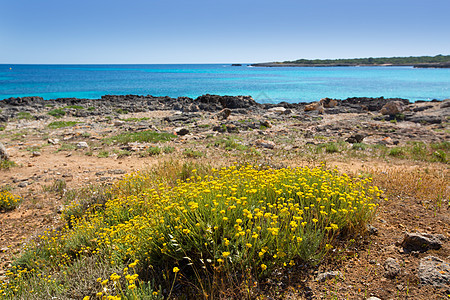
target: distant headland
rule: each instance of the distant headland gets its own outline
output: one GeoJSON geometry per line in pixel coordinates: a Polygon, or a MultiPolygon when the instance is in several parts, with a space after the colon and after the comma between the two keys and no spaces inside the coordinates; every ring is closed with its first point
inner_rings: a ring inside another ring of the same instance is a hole
{"type": "Polygon", "coordinates": [[[450,68],[450,55],[438,55],[434,56],[386,57],[372,58],[374,57],[365,58],[337,59],[315,59],[311,60],[307,59],[300,59],[293,61],[258,63],[253,64],[250,66],[259,67],[330,67],[353,66],[412,66],[416,68],[450,68]]]}

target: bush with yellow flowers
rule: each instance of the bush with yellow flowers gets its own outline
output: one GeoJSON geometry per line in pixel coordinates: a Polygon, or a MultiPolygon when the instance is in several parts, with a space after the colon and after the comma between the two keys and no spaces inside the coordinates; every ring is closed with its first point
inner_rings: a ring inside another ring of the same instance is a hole
{"type": "Polygon", "coordinates": [[[18,196],[11,193],[10,191],[6,190],[0,190],[0,210],[11,210],[15,208],[21,203],[22,199],[18,196]]]}
{"type": "MultiPolygon", "coordinates": [[[[170,186],[162,181],[156,183],[145,173],[138,173],[126,177],[113,188],[115,197],[104,204],[92,205],[83,217],[70,216],[66,226],[60,231],[49,231],[29,246],[17,263],[24,268],[55,274],[63,271],[69,274],[84,261],[94,261],[110,274],[109,282],[104,280],[92,284],[93,289],[85,289],[84,296],[98,297],[115,296],[132,299],[145,296],[151,298],[161,297],[161,290],[172,292],[176,279],[199,286],[205,295],[211,292],[215,282],[237,282],[247,276],[260,279],[271,275],[275,268],[295,268],[299,263],[316,264],[336,245],[336,240],[364,231],[368,222],[373,218],[382,193],[378,188],[370,185],[370,179],[354,178],[323,168],[307,168],[259,169],[252,166],[233,167],[212,170],[210,175],[199,176],[193,169],[194,176],[170,186]],[[130,263],[136,274],[121,276],[117,275],[118,270],[127,270],[130,263]]],[[[3,287],[3,295],[17,295],[10,283],[3,287]]],[[[60,278],[63,289],[68,282],[60,278]]],[[[27,272],[29,278],[35,278],[34,273],[27,272]]],[[[23,286],[14,289],[24,290],[23,286]]]]}

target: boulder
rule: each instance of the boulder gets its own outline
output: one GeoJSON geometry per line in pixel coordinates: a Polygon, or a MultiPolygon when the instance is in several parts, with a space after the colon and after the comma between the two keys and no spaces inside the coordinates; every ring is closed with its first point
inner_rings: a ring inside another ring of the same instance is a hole
{"type": "Polygon", "coordinates": [[[190,131],[188,129],[184,128],[179,128],[175,130],[176,135],[181,136],[183,136],[189,134],[190,131]]]}
{"type": "Polygon", "coordinates": [[[286,108],[282,107],[272,107],[274,108],[270,108],[269,107],[268,112],[280,113],[284,113],[286,110],[286,108]]]}
{"type": "Polygon", "coordinates": [[[365,135],[361,134],[353,134],[355,135],[351,135],[348,139],[347,137],[346,142],[354,144],[355,143],[361,143],[365,137],[365,135]]]}
{"type": "Polygon", "coordinates": [[[381,108],[380,113],[384,115],[388,115],[393,116],[402,113],[404,109],[404,106],[402,102],[398,101],[392,101],[387,103],[381,108]]]}
{"type": "Polygon", "coordinates": [[[321,103],[317,102],[316,102],[305,106],[304,109],[305,112],[310,111],[317,111],[321,114],[325,113],[324,112],[324,108],[321,103]]]}
{"type": "Polygon", "coordinates": [[[450,283],[450,264],[442,259],[432,256],[428,256],[421,259],[419,265],[418,274],[421,284],[442,287],[449,287],[450,283]]]}

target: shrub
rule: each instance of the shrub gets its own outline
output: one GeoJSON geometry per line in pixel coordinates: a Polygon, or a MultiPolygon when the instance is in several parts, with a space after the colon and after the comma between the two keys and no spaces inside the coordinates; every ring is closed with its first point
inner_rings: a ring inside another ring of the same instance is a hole
{"type": "Polygon", "coordinates": [[[153,156],[161,154],[162,149],[157,146],[153,146],[155,147],[149,147],[146,152],[149,154],[147,155],[153,156]]]}
{"type": "Polygon", "coordinates": [[[12,167],[16,167],[17,165],[14,161],[10,160],[6,160],[0,159],[0,169],[10,169],[12,167]]]}
{"type": "Polygon", "coordinates": [[[64,107],[67,109],[74,109],[81,110],[86,109],[82,106],[78,105],[71,105],[64,107]]]}
{"type": "MultiPolygon", "coordinates": [[[[196,169],[191,169],[192,176],[172,187],[162,182],[154,181],[151,173],[139,173],[128,175],[113,186],[104,202],[87,206],[87,212],[83,215],[73,209],[67,225],[60,232],[50,231],[43,235],[34,243],[30,243],[18,261],[15,271],[7,273],[8,279],[3,287],[4,295],[20,298],[21,294],[25,295],[40,282],[54,293],[63,293],[64,285],[51,286],[62,273],[77,274],[74,269],[82,262],[91,261],[91,265],[103,265],[102,269],[115,273],[107,275],[84,275],[85,296],[102,292],[123,297],[134,291],[148,298],[156,296],[152,291],[155,286],[161,285],[158,295],[164,290],[168,299],[176,281],[181,286],[198,286],[202,295],[218,293],[212,287],[221,284],[231,284],[252,278],[251,282],[266,278],[273,270],[292,269],[299,264],[317,264],[335,244],[336,239],[357,234],[366,229],[366,223],[373,218],[381,193],[378,188],[370,186],[370,179],[353,178],[320,168],[257,169],[251,166],[224,168],[210,175],[200,176],[196,169]]],[[[62,284],[73,280],[61,280],[62,284]]]]}
{"type": "Polygon", "coordinates": [[[388,153],[389,156],[400,157],[401,157],[405,155],[405,153],[404,149],[403,149],[399,147],[395,147],[391,149],[390,149],[388,153]]]}
{"type": "Polygon", "coordinates": [[[20,121],[20,119],[31,120],[35,119],[34,115],[33,117],[29,112],[19,112],[17,115],[17,117],[20,121]]]}
{"type": "Polygon", "coordinates": [[[64,116],[65,116],[66,112],[62,109],[55,109],[50,111],[49,110],[48,114],[56,118],[60,118],[64,116]]]}
{"type": "Polygon", "coordinates": [[[22,200],[20,197],[13,194],[10,191],[3,189],[1,190],[0,191],[0,209],[6,210],[10,210],[14,209],[19,206],[22,200]]]}
{"type": "Polygon", "coordinates": [[[198,158],[206,156],[207,155],[203,152],[191,149],[185,149],[182,154],[188,158],[198,158]]]}

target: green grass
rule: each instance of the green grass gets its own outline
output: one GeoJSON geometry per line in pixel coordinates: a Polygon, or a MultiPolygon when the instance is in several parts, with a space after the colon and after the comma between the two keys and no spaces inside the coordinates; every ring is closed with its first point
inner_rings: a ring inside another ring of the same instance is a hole
{"type": "Polygon", "coordinates": [[[13,167],[16,167],[17,165],[14,161],[10,160],[1,160],[0,158],[0,169],[9,169],[13,167]]]}
{"type": "Polygon", "coordinates": [[[174,152],[175,150],[176,149],[172,146],[164,146],[162,149],[163,153],[169,154],[174,152]]]}
{"type": "Polygon", "coordinates": [[[65,109],[72,109],[82,110],[86,109],[82,106],[78,105],[68,105],[70,106],[66,106],[65,109]]]}
{"type": "Polygon", "coordinates": [[[152,143],[169,141],[177,137],[175,135],[168,133],[163,133],[152,131],[140,131],[142,132],[137,132],[125,133],[103,139],[104,144],[125,144],[133,142],[152,142],[152,143]]]}
{"type": "Polygon", "coordinates": [[[105,158],[109,157],[109,153],[110,155],[109,151],[103,150],[104,151],[100,151],[97,155],[97,157],[101,158],[105,158]]]}
{"type": "Polygon", "coordinates": [[[226,150],[228,151],[235,150],[242,150],[240,151],[247,150],[248,148],[248,146],[244,145],[237,140],[236,138],[231,137],[227,137],[225,138],[221,138],[215,141],[214,146],[218,147],[222,147],[226,150]]]}
{"type": "Polygon", "coordinates": [[[95,107],[88,107],[87,110],[90,111],[94,111],[95,109],[95,107]]]}
{"type": "Polygon", "coordinates": [[[66,112],[62,109],[55,109],[50,111],[49,110],[48,114],[56,118],[60,118],[64,116],[65,116],[66,112]]]}
{"type": "Polygon", "coordinates": [[[76,150],[76,145],[74,144],[63,143],[60,147],[56,152],[67,151],[71,151],[76,150]]]}
{"type": "Polygon", "coordinates": [[[156,146],[151,146],[153,147],[149,147],[146,151],[146,153],[150,156],[155,156],[161,154],[162,151],[160,147],[156,146]]]}
{"type": "Polygon", "coordinates": [[[65,127],[71,127],[81,122],[69,121],[54,121],[49,124],[48,127],[52,129],[57,129],[65,127]]]}
{"type": "Polygon", "coordinates": [[[145,121],[151,119],[148,117],[143,117],[141,118],[129,118],[119,119],[126,122],[136,122],[145,121]]]}
{"type": "Polygon", "coordinates": [[[20,120],[32,120],[36,118],[28,112],[20,112],[17,114],[17,118],[20,120]]]}
{"type": "Polygon", "coordinates": [[[206,157],[206,153],[204,153],[204,152],[191,149],[186,149],[183,151],[183,155],[188,158],[197,158],[206,157]]]}
{"type": "Polygon", "coordinates": [[[116,109],[115,112],[119,114],[128,114],[129,112],[127,110],[119,108],[120,109],[116,109]]]}

